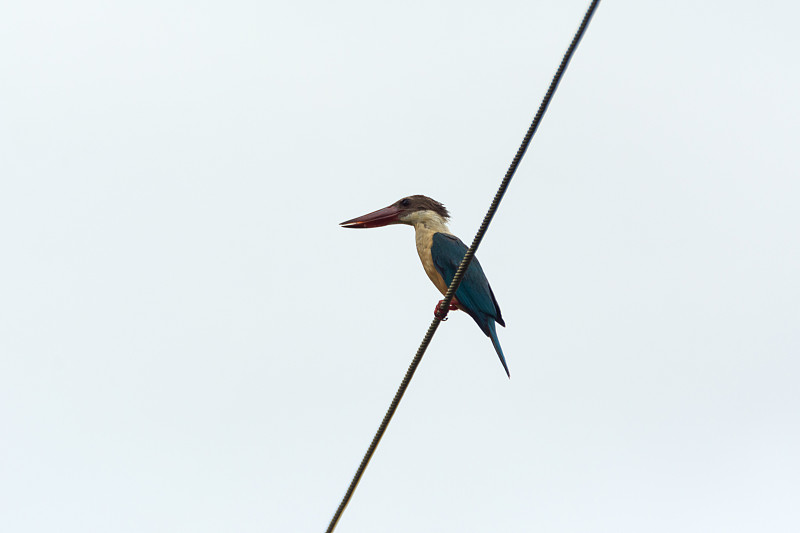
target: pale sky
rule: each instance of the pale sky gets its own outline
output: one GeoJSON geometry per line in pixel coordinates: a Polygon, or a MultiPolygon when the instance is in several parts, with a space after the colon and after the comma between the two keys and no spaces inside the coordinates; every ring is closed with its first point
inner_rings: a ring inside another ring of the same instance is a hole
{"type": "MultiPolygon", "coordinates": [[[[9,532],[324,532],[430,321],[439,294],[424,274],[408,227],[344,231],[338,223],[416,193],[431,196],[451,209],[453,232],[470,242],[589,2],[154,2],[118,3],[80,0],[7,2],[0,14],[0,529],[9,532]]],[[[466,314],[454,312],[437,334],[336,532],[794,532],[800,530],[800,327],[800,156],[799,8],[795,2],[607,2],[602,3],[478,253],[508,325],[498,332],[512,376],[507,379],[489,341],[466,314]]]]}

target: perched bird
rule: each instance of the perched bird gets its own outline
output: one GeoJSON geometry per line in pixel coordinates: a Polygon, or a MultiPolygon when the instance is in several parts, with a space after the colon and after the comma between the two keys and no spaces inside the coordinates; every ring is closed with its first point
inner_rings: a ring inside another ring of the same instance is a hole
{"type": "MultiPolygon", "coordinates": [[[[445,294],[468,248],[463,242],[451,233],[447,225],[449,213],[442,204],[424,195],[412,195],[404,198],[387,207],[341,223],[344,228],[372,228],[395,224],[403,224],[413,226],[415,230],[417,251],[427,275],[441,293],[445,294]]],[[[450,306],[450,310],[460,309],[468,313],[491,340],[508,377],[510,374],[496,333],[495,322],[505,327],[499,306],[477,258],[473,258],[450,306]]],[[[438,304],[435,315],[442,317],[438,313],[438,304]]]]}

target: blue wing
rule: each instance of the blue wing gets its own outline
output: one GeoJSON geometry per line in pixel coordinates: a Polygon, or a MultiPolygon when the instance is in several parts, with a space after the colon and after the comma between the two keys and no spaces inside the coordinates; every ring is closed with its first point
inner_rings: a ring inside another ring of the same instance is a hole
{"type": "MultiPolygon", "coordinates": [[[[499,306],[477,258],[473,259],[456,293],[456,297],[464,310],[471,316],[485,334],[490,338],[507,373],[509,373],[495,330],[495,322],[505,326],[499,306]]],[[[435,268],[443,278],[446,284],[450,284],[468,248],[461,240],[454,236],[442,233],[434,233],[432,241],[431,253],[435,268]]]]}

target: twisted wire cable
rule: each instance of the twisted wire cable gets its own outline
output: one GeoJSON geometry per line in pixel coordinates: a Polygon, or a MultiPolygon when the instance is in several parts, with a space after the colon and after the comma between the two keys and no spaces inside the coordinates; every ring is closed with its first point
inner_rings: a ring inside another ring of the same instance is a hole
{"type": "Polygon", "coordinates": [[[328,526],[325,533],[332,533],[351,498],[364,472],[388,426],[436,331],[442,321],[469,265],[475,254],[522,159],[526,152],[543,116],[580,41],[583,36],[600,0],[593,0],[587,10],[580,25],[555,74],[532,122],[505,175],[477,233],[471,245],[463,258],[457,271],[450,284],[444,299],[440,303],[438,310],[423,339],[382,421],[347,490],[328,526]]]}

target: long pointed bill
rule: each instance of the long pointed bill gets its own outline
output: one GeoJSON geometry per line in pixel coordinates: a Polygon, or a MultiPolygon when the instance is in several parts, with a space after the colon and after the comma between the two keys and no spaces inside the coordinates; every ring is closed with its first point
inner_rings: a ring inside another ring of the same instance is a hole
{"type": "Polygon", "coordinates": [[[397,223],[401,210],[394,206],[390,206],[356,218],[340,223],[340,226],[347,228],[373,228],[388,225],[393,223],[397,223]]]}

